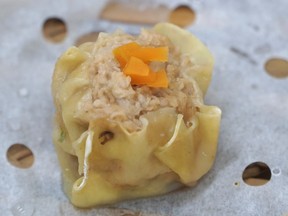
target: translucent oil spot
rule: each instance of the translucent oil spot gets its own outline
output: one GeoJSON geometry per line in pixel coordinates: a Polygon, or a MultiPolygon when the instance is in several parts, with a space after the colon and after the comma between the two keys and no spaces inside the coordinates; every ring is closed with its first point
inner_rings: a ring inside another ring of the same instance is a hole
{"type": "Polygon", "coordinates": [[[288,77],[288,61],[285,60],[280,58],[270,58],[265,64],[265,68],[268,74],[274,77],[279,78],[283,78],[288,77]]]}
{"type": "Polygon", "coordinates": [[[281,175],[281,169],[279,168],[273,168],[272,170],[272,174],[275,176],[277,176],[281,175]]]}
{"type": "Polygon", "coordinates": [[[95,42],[97,40],[99,33],[100,32],[91,32],[86,34],[85,34],[81,36],[76,40],[75,44],[76,46],[80,46],[82,44],[86,42],[95,42]]]}
{"type": "Polygon", "coordinates": [[[240,186],[240,182],[234,182],[234,186],[237,186],[235,187],[240,186]]]}
{"type": "Polygon", "coordinates": [[[18,144],[14,144],[9,147],[6,154],[7,159],[10,163],[12,165],[19,168],[28,168],[32,166],[34,162],[34,157],[33,153],[28,147],[23,144],[22,144],[16,143],[18,144]]]}
{"type": "Polygon", "coordinates": [[[21,88],[20,90],[19,88],[18,94],[22,97],[27,97],[29,94],[28,90],[25,88],[21,88]]]}
{"type": "Polygon", "coordinates": [[[266,184],[271,178],[271,171],[267,164],[266,164],[262,162],[254,162],[247,166],[244,170],[242,176],[243,181],[247,184],[251,186],[260,186],[266,184]]]}
{"type": "Polygon", "coordinates": [[[52,42],[57,43],[61,42],[66,38],[67,34],[67,28],[65,23],[62,19],[55,17],[51,17],[46,20],[43,25],[43,29],[42,29],[44,37],[48,40],[52,42]]]}
{"type": "Polygon", "coordinates": [[[196,18],[196,14],[194,10],[191,8],[185,5],[181,5],[176,8],[170,13],[169,22],[170,22],[181,27],[185,27],[190,25],[194,22],[196,18]]]}
{"type": "Polygon", "coordinates": [[[34,212],[34,206],[33,208],[32,204],[26,204],[20,205],[22,204],[19,204],[15,205],[15,206],[11,208],[11,213],[12,211],[13,216],[32,216],[34,212]]]}

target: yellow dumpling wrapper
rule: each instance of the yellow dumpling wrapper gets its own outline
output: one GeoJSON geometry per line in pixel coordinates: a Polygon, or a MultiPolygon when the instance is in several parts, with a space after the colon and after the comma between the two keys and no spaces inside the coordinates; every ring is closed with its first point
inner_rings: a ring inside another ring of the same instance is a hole
{"type": "MultiPolygon", "coordinates": [[[[184,186],[192,186],[212,167],[216,154],[221,114],[221,110],[214,106],[207,106],[203,104],[203,97],[210,83],[213,66],[213,59],[207,48],[194,36],[190,33],[171,24],[163,23],[155,26],[151,31],[164,36],[168,38],[174,46],[180,49],[180,61],[191,61],[182,73],[193,84],[195,96],[193,103],[198,108],[189,122],[185,121],[183,115],[178,113],[174,107],[163,107],[140,115],[141,129],[134,131],[128,131],[121,122],[111,121],[105,117],[97,118],[92,118],[88,114],[89,107],[87,102],[93,100],[93,94],[91,88],[91,66],[94,60],[93,55],[97,47],[94,43],[85,43],[78,48],[74,47],[67,50],[58,60],[53,77],[52,90],[56,111],[53,139],[60,163],[62,171],[64,191],[75,206],[82,207],[89,207],[113,203],[123,200],[164,194],[184,186]]],[[[99,40],[106,44],[105,38],[100,36],[99,40]]]]}

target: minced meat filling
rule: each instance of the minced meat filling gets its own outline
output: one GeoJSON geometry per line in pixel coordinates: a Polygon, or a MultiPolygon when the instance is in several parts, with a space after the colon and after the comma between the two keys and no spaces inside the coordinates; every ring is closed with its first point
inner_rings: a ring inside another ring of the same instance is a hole
{"type": "Polygon", "coordinates": [[[90,77],[92,89],[92,104],[89,111],[93,118],[105,118],[113,122],[121,122],[123,126],[130,132],[139,130],[142,126],[139,117],[144,114],[151,111],[157,110],[163,107],[173,107],[179,113],[183,114],[186,121],[190,119],[195,112],[195,108],[193,104],[193,83],[183,77],[181,73],[180,54],[176,48],[172,45],[166,37],[158,34],[143,30],[139,36],[135,37],[130,35],[118,32],[110,35],[104,34],[99,37],[92,53],[92,64],[90,68],[91,72],[90,77]],[[168,88],[153,88],[146,86],[132,86],[130,83],[131,79],[122,72],[118,63],[113,54],[113,49],[122,45],[134,41],[143,46],[157,47],[162,46],[169,46],[169,59],[167,63],[163,64],[151,63],[151,67],[165,67],[169,82],[168,88]]]}

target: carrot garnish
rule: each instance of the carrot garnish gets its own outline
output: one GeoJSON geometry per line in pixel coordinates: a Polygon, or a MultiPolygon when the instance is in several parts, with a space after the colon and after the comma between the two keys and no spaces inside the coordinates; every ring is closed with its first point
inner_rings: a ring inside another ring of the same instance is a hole
{"type": "Polygon", "coordinates": [[[146,64],[140,59],[132,56],[129,60],[128,62],[123,70],[124,74],[131,76],[130,75],[148,76],[149,74],[149,66],[146,64]]]}
{"type": "Polygon", "coordinates": [[[122,69],[123,68],[124,68],[127,63],[132,55],[132,54],[137,52],[137,50],[141,47],[136,42],[132,42],[127,44],[126,44],[116,48],[113,51],[113,53],[115,57],[119,63],[122,69]]]}
{"type": "Polygon", "coordinates": [[[143,47],[138,44],[134,42],[129,43],[116,48],[112,51],[115,57],[119,63],[122,69],[124,74],[131,77],[131,85],[146,85],[150,87],[159,87],[168,88],[168,80],[167,75],[165,70],[163,69],[157,72],[152,71],[148,64],[148,63],[153,61],[162,62],[168,62],[168,47],[143,47]]]}
{"type": "Polygon", "coordinates": [[[152,61],[163,62],[167,62],[168,60],[168,47],[155,47],[157,48],[151,47],[142,47],[136,52],[135,52],[133,56],[137,57],[141,59],[146,62],[152,61]]]}

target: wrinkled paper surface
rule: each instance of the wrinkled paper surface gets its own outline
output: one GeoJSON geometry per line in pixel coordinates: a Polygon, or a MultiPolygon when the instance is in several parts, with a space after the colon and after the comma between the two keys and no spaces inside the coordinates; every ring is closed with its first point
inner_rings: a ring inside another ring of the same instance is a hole
{"type": "Polygon", "coordinates": [[[79,36],[85,33],[104,29],[111,32],[120,26],[125,32],[137,33],[140,26],[119,24],[95,20],[105,1],[91,0],[83,2],[63,0],[38,1],[34,0],[11,1],[5,0],[0,2],[0,63],[1,67],[0,92],[0,138],[1,142],[0,155],[1,172],[0,185],[0,205],[1,215],[10,216],[29,215],[124,215],[129,213],[133,215],[265,215],[284,215],[288,213],[287,163],[288,117],[288,79],[274,79],[264,71],[265,60],[275,56],[288,59],[287,52],[288,48],[287,15],[288,1],[280,0],[276,3],[271,1],[231,1],[224,4],[221,0],[209,1],[189,1],[196,12],[196,23],[188,28],[206,44],[215,57],[215,68],[211,84],[206,96],[206,104],[217,104],[223,111],[217,157],[213,168],[199,183],[195,188],[179,191],[160,197],[123,202],[108,208],[81,210],[74,208],[68,201],[61,188],[60,170],[51,138],[52,131],[53,107],[50,89],[51,79],[55,62],[59,55],[74,43],[79,36]],[[281,175],[272,175],[272,179],[266,185],[258,187],[247,186],[241,179],[242,172],[247,165],[256,161],[262,161],[268,164],[271,169],[280,167],[281,175]],[[68,27],[68,37],[62,44],[52,44],[42,37],[42,24],[49,16],[58,16],[66,20],[68,27]],[[21,142],[31,148],[35,157],[35,162],[31,168],[23,170],[10,165],[6,158],[6,152],[10,145],[21,142]],[[234,182],[240,182],[239,186],[235,186],[234,182]]]}

